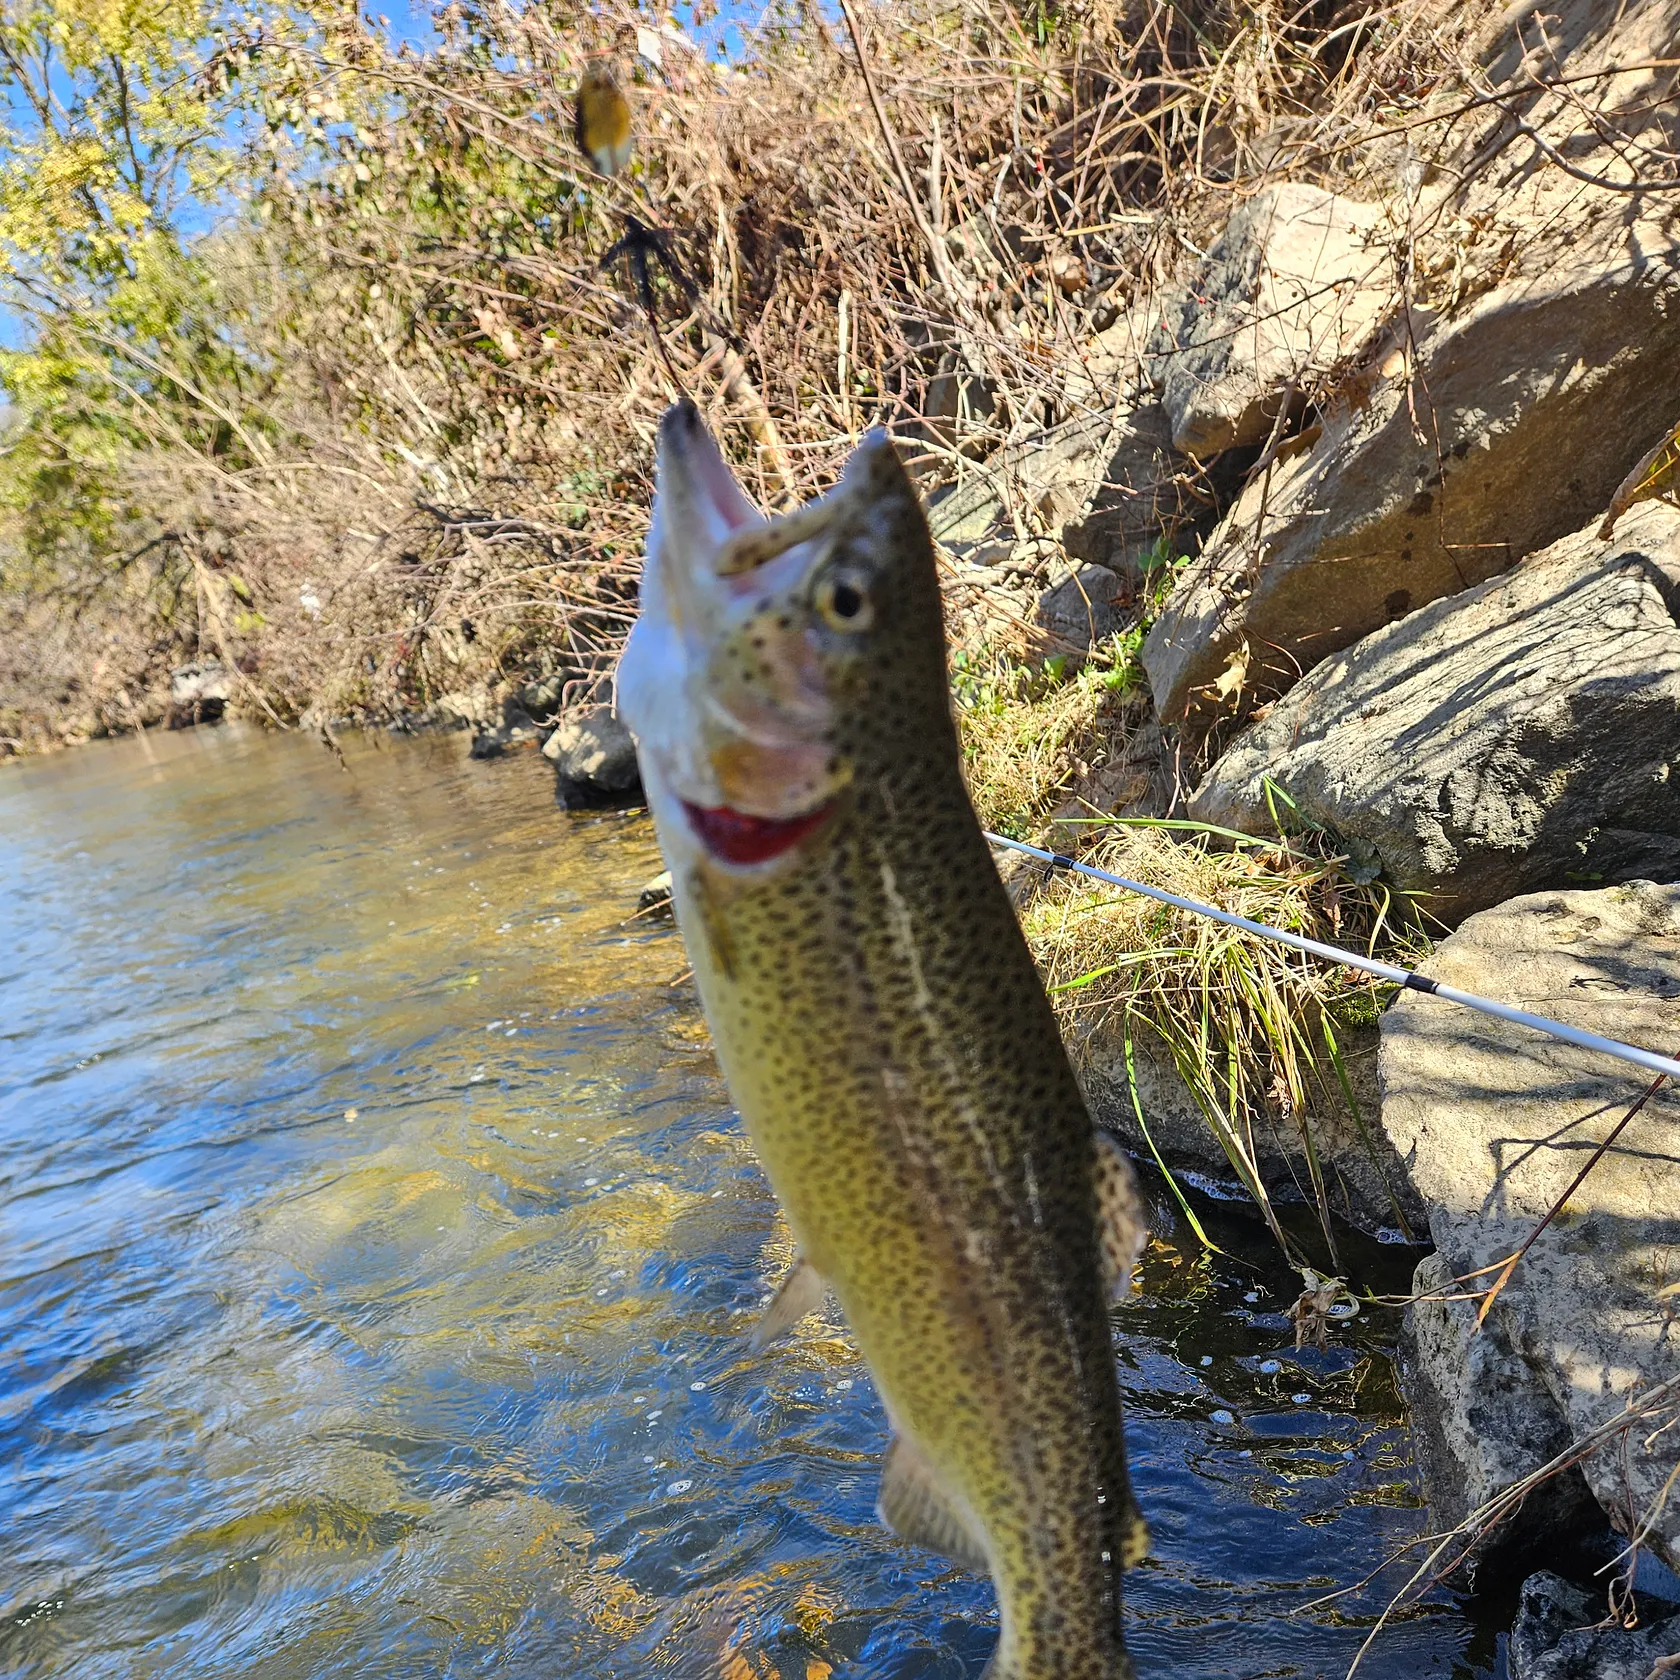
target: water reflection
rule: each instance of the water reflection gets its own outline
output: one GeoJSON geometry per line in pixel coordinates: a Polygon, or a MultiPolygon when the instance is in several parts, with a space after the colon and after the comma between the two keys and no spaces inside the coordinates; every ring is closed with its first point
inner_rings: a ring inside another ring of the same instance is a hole
{"type": "MultiPolygon", "coordinates": [[[[980,1674],[996,1633],[989,1590],[880,1530],[871,1516],[883,1417],[840,1323],[818,1319],[768,1355],[749,1356],[743,1331],[791,1250],[711,1063],[673,933],[624,916],[657,857],[639,820],[559,817],[540,761],[469,765],[459,740],[353,744],[348,775],[312,744],[226,729],[93,749],[0,775],[0,1556],[0,1674],[78,1676],[502,1676],[957,1680],[980,1674]]],[[[1131,1595],[1140,1673],[1339,1675],[1383,1597],[1375,1590],[1301,1617],[1303,1600],[1358,1578],[1422,1524],[1381,1326],[1361,1323],[1324,1354],[1294,1355],[1282,1311],[1292,1279],[1204,1258],[1169,1237],[1147,1257],[1143,1292],[1116,1316],[1136,1475],[1157,1544],[1131,1595]]],[[[1457,1606],[1442,1603],[1403,1620],[1378,1648],[1372,1675],[1489,1672],[1491,1656],[1457,1606]]],[[[1228,1209],[1219,1229],[1237,1250],[1264,1256],[1260,1232],[1228,1209]]]]}

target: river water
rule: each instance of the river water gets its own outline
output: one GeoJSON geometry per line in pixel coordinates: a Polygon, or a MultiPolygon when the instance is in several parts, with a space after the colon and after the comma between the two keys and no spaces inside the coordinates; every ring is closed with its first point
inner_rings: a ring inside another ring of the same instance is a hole
{"type": "MultiPolygon", "coordinates": [[[[745,1329],[792,1249],[712,1062],[675,931],[628,915],[658,856],[644,818],[558,814],[541,760],[470,764],[461,739],[348,741],[348,774],[313,743],[230,728],[96,746],[0,773],[0,1675],[103,1677],[503,1676],[508,1680],[973,1680],[997,1633],[987,1586],[879,1529],[872,1516],[883,1413],[841,1322],[821,1316],[764,1355],[748,1352],[745,1329]]],[[[1425,1526],[1383,1323],[1360,1319],[1323,1351],[1295,1355],[1281,1308],[1299,1287],[1240,1208],[1207,1200],[1202,1216],[1242,1262],[1206,1258],[1168,1219],[1115,1323],[1135,1478],[1156,1546],[1130,1583],[1131,1638],[1141,1676],[1339,1676],[1403,1572],[1326,1605],[1303,1605],[1363,1577],[1425,1526]]],[[[1502,1673],[1485,1621],[1440,1595],[1384,1632],[1360,1673],[1387,1679],[1502,1673]]],[[[1409,1258],[1360,1248],[1361,1275],[1398,1287],[1409,1258]]]]}

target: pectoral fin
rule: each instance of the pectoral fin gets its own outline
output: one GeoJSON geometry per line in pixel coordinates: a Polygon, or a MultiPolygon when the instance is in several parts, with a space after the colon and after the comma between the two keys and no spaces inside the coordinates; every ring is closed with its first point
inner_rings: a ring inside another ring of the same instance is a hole
{"type": "MultiPolygon", "coordinates": [[[[730,923],[721,910],[704,869],[697,867],[687,873],[687,895],[696,910],[700,924],[699,932],[704,939],[713,965],[725,980],[734,979],[736,954],[730,923]]],[[[685,939],[694,937],[685,925],[683,931],[685,939]]]]}
{"type": "Polygon", "coordinates": [[[828,1288],[814,1267],[801,1255],[783,1279],[752,1336],[751,1347],[756,1352],[787,1331],[823,1304],[828,1288]]]}
{"type": "Polygon", "coordinates": [[[1133,1271],[1148,1239],[1147,1211],[1131,1162],[1115,1139],[1107,1132],[1094,1131],[1095,1166],[1094,1173],[1097,1194],[1103,1273],[1112,1295],[1124,1295],[1131,1290],[1133,1271]]]}
{"type": "Polygon", "coordinates": [[[933,1470],[918,1450],[902,1437],[894,1435],[884,1457],[877,1513],[883,1523],[904,1539],[929,1548],[979,1571],[990,1568],[981,1538],[939,1482],[933,1470]]]}

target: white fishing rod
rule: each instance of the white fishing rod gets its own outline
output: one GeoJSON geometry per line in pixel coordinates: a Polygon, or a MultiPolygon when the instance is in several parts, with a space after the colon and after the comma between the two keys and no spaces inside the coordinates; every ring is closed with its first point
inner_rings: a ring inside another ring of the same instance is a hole
{"type": "Polygon", "coordinates": [[[1261,923],[1077,861],[1071,857],[987,832],[985,837],[994,845],[1021,852],[1056,868],[1087,876],[1325,960],[1366,972],[1405,988],[1432,995],[1498,1019],[1521,1025],[1572,1045],[1605,1054],[1652,1072],[1680,1080],[1680,1061],[1451,986],[1420,973],[1261,923]]]}

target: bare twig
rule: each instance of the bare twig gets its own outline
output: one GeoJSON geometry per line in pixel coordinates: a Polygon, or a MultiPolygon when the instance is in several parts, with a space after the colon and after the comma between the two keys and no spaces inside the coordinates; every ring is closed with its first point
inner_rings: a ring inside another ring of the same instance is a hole
{"type": "Polygon", "coordinates": [[[1651,1083],[1594,1150],[1580,1171],[1519,1248],[1503,1265],[1484,1298],[1477,1315],[1477,1326],[1483,1325],[1495,1300],[1508,1283],[1522,1260],[1622,1133],[1666,1081],[1667,1076],[1659,1074],[1651,1083]]]}

